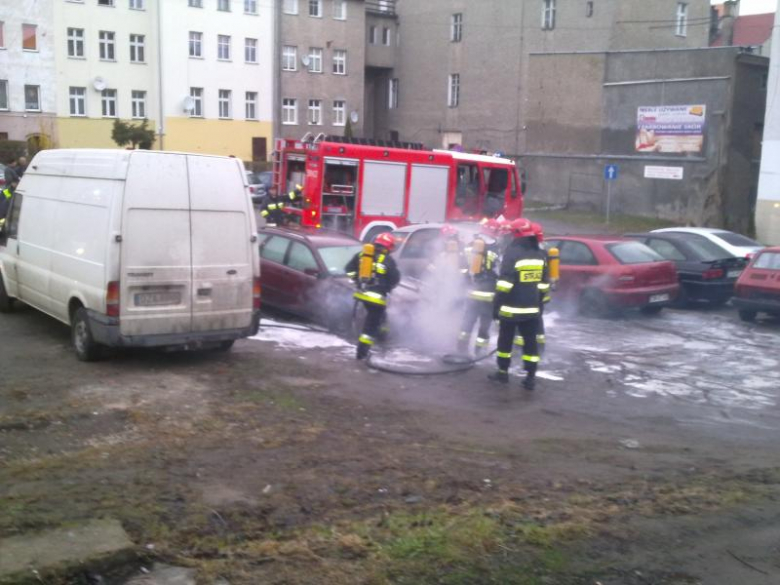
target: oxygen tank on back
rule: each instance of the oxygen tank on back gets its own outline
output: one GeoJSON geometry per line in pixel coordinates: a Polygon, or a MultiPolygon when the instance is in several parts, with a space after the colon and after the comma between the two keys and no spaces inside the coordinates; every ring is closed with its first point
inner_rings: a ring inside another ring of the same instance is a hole
{"type": "Polygon", "coordinates": [[[375,246],[371,243],[367,243],[363,245],[362,253],[360,257],[358,275],[359,280],[364,282],[370,280],[373,276],[373,268],[375,253],[375,246]]]}

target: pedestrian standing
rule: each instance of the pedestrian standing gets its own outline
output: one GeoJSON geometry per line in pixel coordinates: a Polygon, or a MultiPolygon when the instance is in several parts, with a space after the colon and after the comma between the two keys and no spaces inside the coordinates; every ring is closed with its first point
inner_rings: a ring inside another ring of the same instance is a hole
{"type": "Polygon", "coordinates": [[[9,188],[12,194],[15,191],[20,179],[18,172],[18,160],[15,158],[11,158],[8,162],[5,168],[4,174],[5,184],[5,188],[9,188]]]}

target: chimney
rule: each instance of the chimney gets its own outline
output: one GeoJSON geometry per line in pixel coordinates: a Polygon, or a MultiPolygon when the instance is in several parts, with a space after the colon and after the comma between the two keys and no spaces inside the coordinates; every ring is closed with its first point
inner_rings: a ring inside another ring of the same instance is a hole
{"type": "Polygon", "coordinates": [[[738,16],[739,10],[739,0],[727,0],[723,5],[724,12],[720,24],[720,36],[723,40],[722,42],[723,46],[733,46],[734,36],[735,21],[738,16]]]}

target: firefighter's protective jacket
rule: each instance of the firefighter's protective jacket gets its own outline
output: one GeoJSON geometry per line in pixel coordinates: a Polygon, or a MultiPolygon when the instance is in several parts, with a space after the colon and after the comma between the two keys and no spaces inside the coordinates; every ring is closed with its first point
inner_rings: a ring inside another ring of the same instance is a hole
{"type": "MultiPolygon", "coordinates": [[[[469,288],[468,299],[484,302],[490,302],[494,301],[496,284],[498,280],[498,255],[494,250],[487,248],[482,254],[480,271],[476,272],[469,270],[469,288]]],[[[465,252],[469,267],[472,267],[473,255],[476,253],[472,246],[466,248],[465,252]]]]}
{"type": "Polygon", "coordinates": [[[496,293],[494,301],[494,317],[507,321],[518,322],[538,318],[541,313],[541,302],[539,285],[549,283],[548,269],[545,252],[526,248],[516,240],[507,250],[502,261],[499,279],[496,284],[496,293]]]}
{"type": "Polygon", "coordinates": [[[363,280],[357,277],[361,259],[365,255],[363,251],[359,252],[350,260],[345,269],[348,277],[357,285],[358,289],[353,295],[355,299],[381,306],[386,306],[387,302],[386,296],[400,283],[400,273],[394,260],[384,248],[376,247],[372,265],[372,272],[370,278],[363,280]]]}

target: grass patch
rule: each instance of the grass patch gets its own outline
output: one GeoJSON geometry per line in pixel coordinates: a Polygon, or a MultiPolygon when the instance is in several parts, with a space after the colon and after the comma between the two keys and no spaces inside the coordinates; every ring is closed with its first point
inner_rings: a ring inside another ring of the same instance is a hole
{"type": "Polygon", "coordinates": [[[609,226],[606,223],[604,214],[583,211],[561,210],[550,210],[548,211],[538,211],[529,213],[534,220],[544,224],[545,221],[555,221],[567,223],[573,226],[592,229],[599,228],[608,233],[644,232],[669,227],[674,227],[680,224],[671,221],[658,218],[617,214],[611,216],[609,226]]]}

